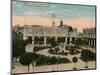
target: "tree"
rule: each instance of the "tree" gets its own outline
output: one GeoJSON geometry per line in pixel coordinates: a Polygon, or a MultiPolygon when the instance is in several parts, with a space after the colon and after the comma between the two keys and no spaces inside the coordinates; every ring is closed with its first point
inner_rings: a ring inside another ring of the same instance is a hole
{"type": "Polygon", "coordinates": [[[75,46],[70,46],[69,52],[70,51],[69,53],[72,55],[80,53],[81,52],[77,50],[75,46]]]}
{"type": "Polygon", "coordinates": [[[53,36],[50,40],[50,43],[52,47],[54,47],[58,45],[58,43],[56,42],[54,37],[53,36]]]}
{"type": "Polygon", "coordinates": [[[39,37],[37,35],[34,39],[34,43],[37,44],[39,43],[39,37]]]}
{"type": "Polygon", "coordinates": [[[73,69],[76,69],[76,67],[75,67],[78,60],[78,58],[77,57],[73,57],[72,60],[72,61],[75,65],[73,69]]]}
{"type": "Polygon", "coordinates": [[[83,39],[83,43],[87,48],[88,45],[88,41],[84,40],[83,39]]]}
{"type": "Polygon", "coordinates": [[[77,38],[74,43],[76,44],[74,45],[78,47],[83,45],[83,40],[81,38],[77,38]]]}
{"type": "Polygon", "coordinates": [[[48,46],[34,46],[33,51],[34,52],[36,52],[42,50],[46,48],[48,48],[48,46]]]}
{"type": "Polygon", "coordinates": [[[18,31],[12,30],[12,36],[15,37],[22,39],[23,37],[23,33],[18,31]]]}
{"type": "Polygon", "coordinates": [[[52,48],[51,48],[47,51],[52,54],[53,52],[52,48]]]}
{"type": "Polygon", "coordinates": [[[21,55],[19,62],[23,65],[27,65],[28,67],[28,73],[29,71],[29,66],[32,62],[33,58],[33,53],[25,53],[21,55]]]}
{"type": "Polygon", "coordinates": [[[38,58],[36,60],[36,66],[38,66],[49,65],[50,63],[49,59],[50,61],[50,56],[40,55],[38,55],[38,58]]]}
{"type": "Polygon", "coordinates": [[[59,44],[55,41],[52,41],[51,44],[52,47],[55,47],[59,44]]]}
{"type": "Polygon", "coordinates": [[[75,44],[75,38],[73,36],[71,43],[72,41],[72,44],[75,44]]]}
{"type": "Polygon", "coordinates": [[[26,45],[24,40],[20,38],[15,36],[14,38],[13,36],[12,43],[12,47],[13,59],[14,57],[17,61],[17,58],[25,52],[25,47],[26,45]]]}
{"type": "Polygon", "coordinates": [[[68,31],[69,32],[73,32],[73,29],[70,25],[68,31]]]}
{"type": "Polygon", "coordinates": [[[34,46],[33,50],[33,54],[34,53],[38,51],[38,47],[36,46],[34,46]]]}
{"type": "Polygon", "coordinates": [[[55,52],[57,55],[60,50],[59,47],[57,47],[55,48],[55,52]]]}
{"type": "Polygon", "coordinates": [[[57,43],[64,43],[65,41],[65,37],[58,37],[57,39],[57,43]]]}
{"type": "Polygon", "coordinates": [[[52,38],[48,37],[47,36],[46,41],[49,45],[50,43],[50,39],[52,38]]]}
{"type": "Polygon", "coordinates": [[[97,58],[96,57],[95,53],[94,53],[87,49],[83,49],[81,53],[81,59],[86,62],[86,64],[85,68],[88,68],[88,64],[87,66],[88,61],[93,61],[97,58]]]}
{"type": "Polygon", "coordinates": [[[32,44],[32,38],[33,37],[29,36],[26,41],[27,41],[27,44],[32,44]]]}
{"type": "Polygon", "coordinates": [[[70,42],[70,38],[68,36],[67,40],[67,44],[71,43],[70,42]]]}
{"type": "Polygon", "coordinates": [[[13,29],[12,31],[12,36],[14,37],[18,37],[17,31],[16,33],[13,29]]]}
{"type": "Polygon", "coordinates": [[[39,40],[39,44],[43,44],[44,42],[44,37],[40,37],[39,40]]]}

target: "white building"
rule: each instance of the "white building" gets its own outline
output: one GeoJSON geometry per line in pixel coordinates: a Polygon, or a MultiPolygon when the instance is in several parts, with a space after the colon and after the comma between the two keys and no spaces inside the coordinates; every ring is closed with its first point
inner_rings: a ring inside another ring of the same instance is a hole
{"type": "Polygon", "coordinates": [[[23,32],[23,38],[26,39],[30,36],[32,37],[33,43],[34,44],[36,44],[35,40],[39,38],[43,38],[42,39],[45,45],[47,42],[47,38],[51,38],[54,37],[55,38],[55,42],[56,41],[58,37],[63,37],[63,39],[64,37],[66,44],[68,40],[69,41],[68,44],[72,41],[72,38],[74,38],[78,36],[77,31],[77,29],[73,29],[73,32],[68,32],[68,26],[63,25],[63,21],[61,19],[60,26],[54,27],[56,26],[50,26],[52,27],[45,26],[31,25],[24,25],[23,32]]]}

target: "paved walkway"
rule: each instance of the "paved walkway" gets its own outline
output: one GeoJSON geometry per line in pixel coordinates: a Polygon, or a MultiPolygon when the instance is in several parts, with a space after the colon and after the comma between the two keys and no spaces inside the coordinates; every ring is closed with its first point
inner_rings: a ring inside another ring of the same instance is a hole
{"type": "MultiPolygon", "coordinates": [[[[74,63],[66,63],[68,64],[64,64],[54,65],[55,66],[51,65],[39,66],[35,66],[34,69],[34,71],[33,70],[33,68],[31,64],[30,66],[30,72],[45,72],[52,71],[60,71],[69,70],[73,70],[73,68],[75,65],[74,63]],[[54,66],[54,70],[53,68],[54,66]]],[[[45,49],[38,51],[37,54],[41,54],[47,56],[51,56],[62,57],[67,58],[72,62],[72,59],[74,56],[78,58],[80,57],[80,54],[72,55],[68,54],[67,56],[63,55],[59,55],[49,54],[48,51],[50,49],[45,49]]],[[[27,73],[28,71],[28,67],[26,66],[24,66],[19,63],[18,63],[16,64],[15,65],[15,70],[14,68],[13,73],[27,73]]],[[[79,69],[87,69],[83,67],[85,67],[85,62],[84,62],[80,59],[79,58],[77,64],[76,62],[76,68],[79,69]]],[[[92,62],[88,62],[88,66],[90,70],[91,69],[95,68],[95,61],[90,61],[92,62]]],[[[33,51],[33,47],[31,44],[30,47],[30,52],[32,48],[33,51]]],[[[27,47],[26,49],[28,49],[27,47]]]]}

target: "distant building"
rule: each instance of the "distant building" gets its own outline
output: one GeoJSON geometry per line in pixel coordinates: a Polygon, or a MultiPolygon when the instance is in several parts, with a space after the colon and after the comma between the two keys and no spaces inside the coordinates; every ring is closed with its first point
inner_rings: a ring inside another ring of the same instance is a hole
{"type": "Polygon", "coordinates": [[[88,45],[92,47],[95,47],[96,45],[96,28],[86,28],[84,29],[83,30],[83,38],[88,41],[88,45]]]}
{"type": "Polygon", "coordinates": [[[60,24],[59,26],[52,26],[50,27],[46,26],[32,25],[25,25],[22,27],[18,26],[18,25],[12,28],[17,32],[22,32],[23,34],[23,39],[27,39],[30,35],[31,36],[33,41],[33,44],[37,44],[36,40],[39,38],[42,38],[43,42],[41,43],[47,44],[48,42],[47,43],[48,39],[49,38],[50,38],[54,37],[56,42],[57,40],[57,38],[62,37],[65,39],[65,43],[67,44],[71,44],[73,40],[74,42],[75,40],[78,36],[77,29],[75,28],[72,29],[74,30],[69,32],[68,30],[70,29],[68,28],[72,26],[68,26],[64,24],[63,25],[63,21],[61,19],[60,24]]]}
{"type": "Polygon", "coordinates": [[[69,32],[68,33],[69,26],[64,25],[62,19],[59,26],[52,27],[54,26],[49,27],[47,26],[32,25],[24,25],[23,30],[23,39],[27,39],[30,35],[31,36],[33,40],[33,44],[36,44],[35,40],[39,39],[37,38],[43,38],[41,39],[45,42],[43,43],[46,44],[48,39],[49,38],[50,38],[54,37],[56,42],[57,38],[62,37],[64,38],[66,43],[69,44],[70,44],[72,40],[72,38],[74,42],[76,37],[77,39],[78,34],[77,33],[77,29],[74,29],[73,27],[73,32],[69,32]],[[70,33],[70,35],[68,34],[70,33]]]}
{"type": "Polygon", "coordinates": [[[34,26],[30,26],[26,25],[28,26],[24,26],[24,33],[23,31],[24,37],[22,38],[27,39],[30,35],[33,39],[33,44],[34,42],[34,41],[36,38],[37,37],[38,38],[43,37],[44,41],[45,45],[46,43],[46,38],[49,37],[55,37],[56,40],[58,36],[59,37],[64,37],[69,36],[67,34],[67,30],[63,30],[62,28],[50,27],[42,27],[44,26],[37,27],[33,25],[34,26]]]}
{"type": "Polygon", "coordinates": [[[23,27],[24,29],[23,25],[22,27],[18,25],[15,26],[14,27],[13,25],[12,30],[15,35],[16,32],[17,36],[18,36],[22,38],[23,38],[23,27]]]}

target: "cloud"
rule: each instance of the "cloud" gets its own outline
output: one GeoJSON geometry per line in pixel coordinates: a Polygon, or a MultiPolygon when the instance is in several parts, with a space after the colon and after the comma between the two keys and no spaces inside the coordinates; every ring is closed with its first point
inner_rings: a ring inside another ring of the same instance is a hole
{"type": "Polygon", "coordinates": [[[31,11],[25,11],[23,14],[27,16],[29,16],[33,15],[33,12],[31,11]]]}
{"type": "Polygon", "coordinates": [[[22,3],[24,2],[16,2],[18,3],[13,3],[12,13],[13,12],[12,14],[18,16],[35,16],[40,17],[47,18],[51,19],[52,17],[53,19],[52,14],[54,14],[56,19],[72,19],[83,18],[86,17],[84,18],[93,17],[95,16],[95,8],[94,7],[84,6],[69,5],[57,4],[42,3],[31,2],[30,5],[31,6],[28,6],[24,4],[22,3]]]}
{"type": "Polygon", "coordinates": [[[12,4],[19,8],[23,6],[23,2],[16,1],[12,1],[12,4]]]}

